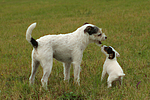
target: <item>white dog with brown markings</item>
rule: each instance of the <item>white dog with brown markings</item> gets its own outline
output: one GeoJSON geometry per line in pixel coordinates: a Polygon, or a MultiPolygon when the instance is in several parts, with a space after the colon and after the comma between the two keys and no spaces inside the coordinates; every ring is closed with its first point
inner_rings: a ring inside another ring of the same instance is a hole
{"type": "Polygon", "coordinates": [[[47,89],[47,86],[48,78],[51,72],[53,64],[53,58],[54,58],[59,61],[63,62],[64,70],[64,80],[68,80],[69,82],[70,74],[70,67],[71,63],[73,64],[74,68],[74,81],[79,84],[80,66],[82,60],[83,52],[89,43],[96,43],[97,45],[101,45],[101,41],[103,41],[107,38],[105,34],[104,33],[103,34],[101,29],[94,25],[86,23],[75,31],[71,33],[66,34],[54,35],[47,35],[40,38],[36,40],[32,38],[31,34],[33,29],[36,27],[36,23],[32,23],[28,28],[26,32],[26,40],[30,43],[31,43],[33,47],[32,56],[32,68],[31,75],[29,79],[30,84],[33,84],[34,82],[36,72],[39,65],[40,63],[43,69],[43,76],[41,80],[42,86],[47,89]]]}
{"type": "Polygon", "coordinates": [[[108,86],[108,88],[112,87],[112,82],[118,80],[120,83],[121,86],[122,82],[123,76],[125,76],[121,67],[117,61],[117,57],[118,57],[120,56],[118,52],[112,47],[111,46],[107,46],[103,45],[101,48],[101,51],[106,55],[106,59],[104,63],[103,68],[101,79],[101,82],[106,74],[107,73],[109,75],[107,80],[108,86]]]}

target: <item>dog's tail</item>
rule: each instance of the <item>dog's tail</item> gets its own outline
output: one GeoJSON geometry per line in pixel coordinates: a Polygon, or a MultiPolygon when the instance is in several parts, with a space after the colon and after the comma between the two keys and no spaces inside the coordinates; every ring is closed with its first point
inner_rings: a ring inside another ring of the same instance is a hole
{"type": "Polygon", "coordinates": [[[124,77],[125,76],[124,72],[123,74],[119,74],[120,77],[124,77]]]}
{"type": "Polygon", "coordinates": [[[34,24],[31,24],[28,28],[26,32],[26,40],[30,43],[31,43],[34,48],[37,48],[38,46],[38,42],[33,38],[32,38],[31,34],[33,29],[36,27],[36,23],[32,23],[34,24]]]}

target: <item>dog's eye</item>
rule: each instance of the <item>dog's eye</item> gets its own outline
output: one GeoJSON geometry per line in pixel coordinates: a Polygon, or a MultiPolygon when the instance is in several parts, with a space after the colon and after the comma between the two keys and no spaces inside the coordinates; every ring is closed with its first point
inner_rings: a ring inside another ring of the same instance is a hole
{"type": "Polygon", "coordinates": [[[97,35],[99,36],[103,35],[101,34],[97,35]]]}

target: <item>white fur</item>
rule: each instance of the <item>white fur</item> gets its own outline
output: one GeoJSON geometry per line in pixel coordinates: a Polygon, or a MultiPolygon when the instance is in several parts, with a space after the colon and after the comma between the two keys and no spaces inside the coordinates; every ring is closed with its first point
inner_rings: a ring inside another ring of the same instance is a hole
{"type": "MultiPolygon", "coordinates": [[[[43,76],[41,80],[42,84],[42,85],[45,89],[47,86],[47,84],[48,78],[51,72],[53,63],[53,58],[54,58],[59,61],[63,62],[64,70],[64,80],[68,80],[69,82],[70,74],[70,67],[71,63],[73,64],[74,68],[74,81],[79,84],[80,66],[82,60],[83,52],[89,43],[95,43],[99,45],[99,41],[102,41],[106,39],[106,37],[104,33],[102,33],[101,29],[95,34],[89,35],[86,31],[86,34],[84,31],[88,25],[94,27],[94,25],[90,24],[85,24],[77,29],[77,30],[71,33],[66,34],[54,35],[47,35],[40,38],[36,40],[38,42],[38,46],[37,48],[33,48],[32,55],[32,69],[30,79],[29,77],[30,84],[33,84],[34,82],[35,74],[40,63],[43,69],[43,76]],[[100,34],[102,34],[101,36],[97,36],[100,34]]],[[[31,43],[31,34],[36,25],[36,23],[32,23],[28,28],[26,32],[26,38],[29,43],[31,43]]]]}
{"type": "Polygon", "coordinates": [[[119,54],[113,47],[109,46],[109,47],[113,48],[112,49],[115,53],[115,58],[111,59],[107,58],[109,57],[109,53],[108,55],[107,53],[104,49],[104,47],[108,47],[104,45],[104,46],[101,47],[101,51],[106,55],[106,59],[104,63],[103,68],[101,79],[101,82],[106,74],[107,73],[109,75],[107,80],[108,84],[108,88],[111,87],[112,87],[112,82],[118,80],[119,80],[120,84],[122,84],[123,75],[124,76],[126,75],[124,74],[122,69],[118,62],[117,61],[116,57],[117,57],[121,56],[119,54]]]}
{"type": "Polygon", "coordinates": [[[26,32],[26,40],[30,43],[31,36],[32,30],[36,27],[36,23],[33,23],[33,24],[29,26],[26,32]]]}

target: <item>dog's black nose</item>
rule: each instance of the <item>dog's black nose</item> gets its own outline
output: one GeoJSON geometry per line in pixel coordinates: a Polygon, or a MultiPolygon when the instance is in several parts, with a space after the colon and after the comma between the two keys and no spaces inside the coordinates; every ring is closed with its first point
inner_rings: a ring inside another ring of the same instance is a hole
{"type": "Polygon", "coordinates": [[[104,38],[107,39],[107,37],[104,38]]]}

